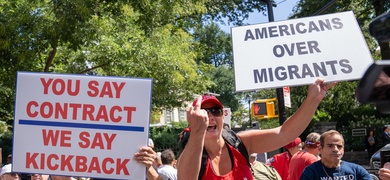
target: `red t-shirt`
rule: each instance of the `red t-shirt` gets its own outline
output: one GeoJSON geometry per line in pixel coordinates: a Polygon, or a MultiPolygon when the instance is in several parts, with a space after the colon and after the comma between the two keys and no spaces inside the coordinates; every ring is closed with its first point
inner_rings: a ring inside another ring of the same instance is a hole
{"type": "Polygon", "coordinates": [[[204,174],[202,178],[202,179],[207,180],[253,180],[253,177],[250,168],[248,165],[246,160],[242,154],[237,150],[231,146],[227,144],[231,152],[232,152],[233,166],[232,170],[228,173],[224,175],[220,175],[220,176],[214,174],[214,172],[211,166],[210,158],[207,159],[207,163],[204,174]]]}
{"type": "Polygon", "coordinates": [[[318,161],[318,158],[314,155],[305,151],[299,151],[291,158],[290,163],[289,172],[290,180],[299,180],[302,173],[306,166],[308,166],[317,161],[318,161]]]}
{"type": "Polygon", "coordinates": [[[282,153],[274,155],[273,157],[267,160],[267,165],[274,167],[279,174],[281,176],[282,180],[289,180],[289,165],[291,157],[290,156],[288,152],[287,151],[282,153]]]}

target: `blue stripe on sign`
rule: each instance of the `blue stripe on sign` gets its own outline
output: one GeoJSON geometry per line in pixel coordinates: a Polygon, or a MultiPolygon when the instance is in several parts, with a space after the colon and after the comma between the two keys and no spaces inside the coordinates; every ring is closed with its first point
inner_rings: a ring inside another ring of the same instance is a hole
{"type": "Polygon", "coordinates": [[[23,125],[42,126],[62,127],[81,128],[97,129],[114,130],[127,131],[131,131],[144,132],[144,127],[136,126],[124,126],[100,124],[92,124],[80,123],[60,122],[37,121],[35,120],[21,120],[23,119],[19,120],[19,124],[23,125]]]}

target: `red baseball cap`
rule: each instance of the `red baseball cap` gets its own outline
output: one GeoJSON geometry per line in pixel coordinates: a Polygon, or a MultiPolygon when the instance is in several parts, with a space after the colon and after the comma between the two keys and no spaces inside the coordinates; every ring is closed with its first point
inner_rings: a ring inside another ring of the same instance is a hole
{"type": "MultiPolygon", "coordinates": [[[[208,95],[206,94],[202,96],[202,98],[201,105],[205,103],[211,103],[215,104],[222,109],[224,108],[220,101],[214,96],[208,95]]],[[[193,103],[192,105],[195,106],[197,102],[197,98],[193,103]]]]}
{"type": "Polygon", "coordinates": [[[296,139],[285,146],[286,149],[289,149],[294,147],[300,144],[301,142],[301,140],[298,136],[296,139]]]}

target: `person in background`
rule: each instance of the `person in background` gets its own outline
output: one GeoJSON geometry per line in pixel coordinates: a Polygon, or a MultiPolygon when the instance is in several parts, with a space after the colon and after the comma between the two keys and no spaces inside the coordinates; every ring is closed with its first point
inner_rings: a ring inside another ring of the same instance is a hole
{"type": "Polygon", "coordinates": [[[281,176],[282,180],[289,180],[289,166],[291,158],[293,155],[302,149],[301,139],[298,136],[296,139],[285,146],[285,148],[287,151],[275,155],[271,158],[267,160],[267,165],[274,167],[279,174],[281,176]]]}
{"type": "Polygon", "coordinates": [[[175,163],[175,156],[172,150],[170,149],[166,149],[168,150],[164,150],[161,154],[161,160],[162,164],[157,170],[158,173],[160,177],[164,180],[177,180],[177,171],[174,167],[175,163]]]}
{"type": "Polygon", "coordinates": [[[161,156],[161,152],[157,152],[156,154],[156,158],[154,162],[153,160],[153,166],[157,171],[157,168],[161,166],[162,165],[161,156]]]}
{"type": "Polygon", "coordinates": [[[20,178],[19,174],[15,173],[12,172],[12,164],[6,164],[8,165],[4,165],[1,169],[0,176],[1,180],[19,180],[20,178]]]}
{"type": "Polygon", "coordinates": [[[148,146],[152,148],[153,150],[154,148],[154,143],[152,139],[150,137],[148,140],[148,146]]]}
{"type": "Polygon", "coordinates": [[[299,180],[302,173],[305,168],[320,159],[318,155],[320,146],[320,134],[315,132],[311,132],[313,133],[308,134],[304,143],[304,149],[300,151],[293,155],[290,161],[289,170],[289,174],[290,180],[299,180]]]}
{"type": "Polygon", "coordinates": [[[271,180],[282,180],[280,176],[276,170],[272,167],[268,166],[265,164],[261,162],[257,161],[257,153],[252,153],[249,158],[253,174],[254,179],[257,180],[266,180],[264,179],[271,180]]]}
{"type": "Polygon", "coordinates": [[[365,144],[368,154],[369,160],[373,154],[377,151],[377,146],[378,142],[376,136],[375,138],[374,131],[372,130],[370,130],[366,138],[365,139],[365,144]]]}
{"type": "Polygon", "coordinates": [[[382,139],[382,143],[383,143],[382,147],[385,146],[390,143],[390,126],[386,126],[384,127],[383,128],[382,139]]]}
{"type": "Polygon", "coordinates": [[[326,179],[339,179],[368,180],[372,180],[372,178],[368,172],[361,166],[354,163],[349,162],[341,160],[344,154],[344,140],[342,134],[335,130],[331,130],[323,133],[320,138],[320,147],[321,160],[314,163],[306,167],[301,175],[300,180],[326,179]]]}

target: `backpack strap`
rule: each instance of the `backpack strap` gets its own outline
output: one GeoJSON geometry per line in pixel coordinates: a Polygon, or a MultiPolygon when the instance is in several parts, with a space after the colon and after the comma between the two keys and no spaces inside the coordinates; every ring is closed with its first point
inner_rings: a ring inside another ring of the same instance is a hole
{"type": "Polygon", "coordinates": [[[223,129],[222,134],[223,139],[230,145],[234,147],[236,149],[243,155],[247,162],[248,167],[252,167],[251,166],[249,159],[249,155],[247,150],[245,146],[241,140],[233,130],[229,129],[223,129]]]}
{"type": "Polygon", "coordinates": [[[206,150],[204,146],[201,160],[201,165],[198,177],[198,180],[202,180],[203,176],[204,173],[206,168],[207,164],[208,155],[206,150]]]}

